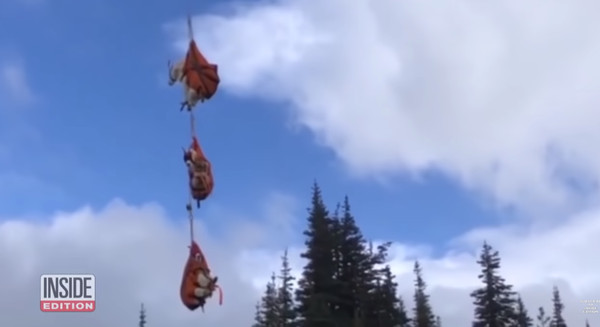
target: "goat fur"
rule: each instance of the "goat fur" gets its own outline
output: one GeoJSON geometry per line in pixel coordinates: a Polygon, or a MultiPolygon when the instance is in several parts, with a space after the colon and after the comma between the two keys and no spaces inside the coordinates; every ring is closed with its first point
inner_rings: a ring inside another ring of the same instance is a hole
{"type": "Polygon", "coordinates": [[[181,110],[186,106],[188,110],[192,110],[195,106],[201,99],[200,95],[194,89],[189,87],[187,82],[187,78],[184,74],[184,70],[185,60],[181,60],[174,65],[169,65],[169,86],[173,86],[176,82],[180,82],[183,86],[184,96],[185,102],[183,100],[181,110]]]}

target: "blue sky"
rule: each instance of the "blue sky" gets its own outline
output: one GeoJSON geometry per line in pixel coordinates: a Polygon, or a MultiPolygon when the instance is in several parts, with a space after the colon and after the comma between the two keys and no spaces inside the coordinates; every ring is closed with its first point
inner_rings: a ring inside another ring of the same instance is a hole
{"type": "MultiPolygon", "coordinates": [[[[37,101],[26,106],[12,102],[2,106],[16,107],[7,119],[12,147],[11,156],[2,163],[3,170],[13,172],[22,178],[31,178],[45,185],[36,196],[26,196],[26,190],[6,194],[11,200],[0,205],[0,216],[14,216],[76,208],[84,204],[101,207],[116,196],[132,203],[158,202],[175,216],[180,216],[186,190],[184,167],[181,161],[181,147],[189,143],[188,115],[178,112],[181,91],[178,87],[166,88],[166,61],[177,58],[163,27],[165,23],[178,19],[186,14],[186,2],[155,2],[151,4],[111,1],[57,2],[28,5],[14,1],[2,3],[0,30],[1,49],[6,58],[26,62],[27,78],[37,101]],[[36,131],[33,138],[18,137],[21,129],[13,120],[36,131]],[[28,160],[30,151],[38,152],[43,160],[28,160]]],[[[469,192],[439,174],[431,174],[417,181],[404,174],[385,184],[373,179],[352,177],[331,150],[321,146],[307,129],[295,125],[286,103],[236,96],[223,87],[211,101],[199,108],[197,115],[199,137],[215,167],[216,189],[205,207],[219,206],[251,216],[260,209],[258,204],[271,192],[276,191],[297,197],[301,210],[308,205],[310,185],[315,178],[322,186],[327,203],[332,206],[346,194],[350,196],[359,223],[370,238],[395,239],[441,245],[450,238],[477,225],[495,223],[497,214],[469,192]],[[415,229],[422,230],[419,234],[407,231],[415,229]]],[[[203,5],[194,2],[195,13],[201,13],[203,5]]]]}

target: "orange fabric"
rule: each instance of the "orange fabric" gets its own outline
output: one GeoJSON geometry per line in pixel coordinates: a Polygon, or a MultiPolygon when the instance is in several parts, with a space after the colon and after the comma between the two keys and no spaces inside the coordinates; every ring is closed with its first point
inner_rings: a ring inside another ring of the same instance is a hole
{"type": "MultiPolygon", "coordinates": [[[[198,282],[198,274],[203,274],[210,277],[210,269],[202,251],[196,242],[192,241],[190,248],[190,253],[184,269],[180,291],[180,297],[184,305],[190,310],[195,310],[205,305],[205,298],[198,298],[195,294],[195,289],[199,287],[198,282]]],[[[219,303],[222,304],[222,291],[214,282],[210,287],[211,295],[214,290],[218,289],[220,294],[219,303]]]]}
{"type": "Polygon", "coordinates": [[[193,137],[193,140],[188,152],[193,153],[190,157],[191,162],[191,166],[188,172],[190,190],[193,198],[198,201],[204,200],[210,196],[214,187],[214,182],[211,163],[206,157],[196,137],[193,137]]]}
{"type": "Polygon", "coordinates": [[[194,40],[190,41],[190,42],[184,65],[183,75],[187,77],[187,86],[197,92],[202,101],[210,99],[217,91],[220,80],[218,72],[218,66],[210,63],[208,61],[199,50],[194,40]]]}
{"type": "Polygon", "coordinates": [[[190,147],[192,149],[197,153],[198,158],[204,160],[208,161],[204,153],[196,136],[193,136],[192,139],[192,143],[190,147]]]}

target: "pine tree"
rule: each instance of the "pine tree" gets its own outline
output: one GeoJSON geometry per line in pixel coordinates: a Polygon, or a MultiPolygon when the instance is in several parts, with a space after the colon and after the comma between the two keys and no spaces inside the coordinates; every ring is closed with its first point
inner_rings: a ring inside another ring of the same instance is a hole
{"type": "Polygon", "coordinates": [[[520,296],[517,298],[516,307],[516,317],[514,325],[516,327],[533,327],[533,321],[531,317],[529,317],[527,310],[524,305],[520,296]]]}
{"type": "Polygon", "coordinates": [[[547,327],[551,319],[550,317],[546,316],[545,309],[544,311],[543,307],[539,307],[538,312],[537,319],[537,323],[536,327],[547,327]]]}
{"type": "Polygon", "coordinates": [[[280,325],[277,327],[292,327],[296,321],[296,313],[293,298],[293,282],[295,278],[291,274],[291,270],[288,257],[288,250],[286,249],[282,257],[282,266],[278,277],[281,282],[278,291],[278,297],[279,311],[280,325]]]}
{"type": "Polygon", "coordinates": [[[145,327],[146,321],[146,314],[143,302],[141,305],[139,320],[139,327],[145,327]]]}
{"type": "Polygon", "coordinates": [[[472,292],[470,296],[474,298],[475,312],[475,320],[472,327],[503,327],[512,325],[516,318],[514,309],[515,301],[514,297],[515,293],[512,290],[512,286],[506,283],[504,279],[497,274],[500,267],[500,259],[498,251],[493,251],[491,246],[484,242],[480,258],[477,262],[482,268],[482,273],[477,277],[483,282],[484,286],[472,292]]]}
{"type": "Polygon", "coordinates": [[[409,319],[402,299],[397,296],[397,284],[394,280],[395,276],[393,275],[389,266],[387,266],[381,270],[382,275],[382,279],[378,280],[373,301],[377,308],[377,319],[378,327],[404,327],[409,326],[410,319],[409,319]]]}
{"type": "Polygon", "coordinates": [[[550,324],[551,327],[567,327],[566,323],[562,316],[562,312],[564,308],[564,306],[561,300],[560,295],[558,288],[555,285],[553,288],[553,296],[552,300],[553,304],[553,313],[552,318],[550,324]]]}
{"type": "Polygon", "coordinates": [[[415,282],[415,290],[414,299],[415,303],[413,323],[413,327],[432,327],[436,325],[435,316],[429,302],[429,295],[426,294],[426,284],[422,276],[422,270],[418,261],[416,261],[414,266],[415,282]]]}
{"type": "Polygon", "coordinates": [[[253,323],[252,327],[265,327],[265,320],[263,315],[261,311],[261,306],[259,301],[258,303],[256,303],[255,308],[254,325],[253,323]]]}
{"type": "Polygon", "coordinates": [[[361,303],[359,311],[360,317],[365,326],[379,326],[382,324],[381,319],[382,305],[391,306],[388,304],[382,304],[383,281],[385,278],[385,269],[376,269],[387,263],[388,250],[391,244],[388,242],[377,246],[375,251],[372,242],[369,242],[367,248],[363,269],[360,281],[356,284],[361,286],[356,289],[361,303]]]}
{"type": "Polygon", "coordinates": [[[268,283],[267,282],[265,293],[261,300],[260,311],[260,315],[263,319],[262,326],[267,327],[276,327],[280,326],[279,307],[277,292],[276,277],[274,273],[268,283]]]}
{"type": "Polygon", "coordinates": [[[307,261],[298,284],[296,296],[299,326],[310,327],[325,327],[336,326],[332,313],[334,309],[333,304],[332,294],[336,287],[334,277],[336,270],[333,254],[334,245],[332,235],[332,223],[322,197],[319,186],[315,183],[313,187],[312,206],[309,210],[308,227],[304,234],[306,238],[305,244],[307,249],[301,256],[307,261]]]}
{"type": "Polygon", "coordinates": [[[402,297],[398,296],[398,319],[398,325],[394,325],[394,327],[410,327],[411,325],[411,321],[412,321],[409,317],[407,311],[404,301],[402,297]]]}
{"type": "Polygon", "coordinates": [[[343,253],[344,234],[342,228],[340,213],[341,206],[338,202],[334,211],[330,218],[330,231],[332,263],[334,269],[332,277],[332,288],[330,291],[330,301],[331,315],[335,320],[337,325],[345,325],[352,324],[354,319],[350,317],[354,302],[353,296],[352,285],[347,284],[344,279],[346,270],[344,262],[348,259],[343,253]]]}
{"type": "Polygon", "coordinates": [[[390,266],[386,266],[383,270],[383,284],[380,291],[382,294],[381,298],[385,301],[382,302],[382,308],[385,315],[385,319],[381,327],[408,327],[410,323],[404,302],[401,297],[398,296],[398,284],[394,281],[395,277],[392,273],[390,266]]]}
{"type": "Polygon", "coordinates": [[[339,206],[336,210],[332,221],[333,235],[335,241],[334,260],[336,265],[335,282],[336,287],[334,300],[336,321],[341,326],[349,326],[355,324],[357,319],[369,326],[365,313],[369,294],[373,289],[371,276],[373,271],[373,265],[367,249],[367,244],[352,214],[348,197],[346,195],[342,208],[342,216],[339,218],[339,206]]]}

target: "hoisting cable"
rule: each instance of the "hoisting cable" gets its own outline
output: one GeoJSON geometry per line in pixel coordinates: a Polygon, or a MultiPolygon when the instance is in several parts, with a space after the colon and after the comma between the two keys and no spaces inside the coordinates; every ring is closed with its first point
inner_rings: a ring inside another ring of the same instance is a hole
{"type": "MultiPolygon", "coordinates": [[[[190,194],[188,203],[186,207],[189,214],[190,234],[191,242],[194,242],[194,222],[193,207],[193,203],[194,199],[193,198],[192,191],[190,188],[190,194]]],[[[192,143],[196,136],[195,119],[193,110],[189,107],[190,119],[190,131],[191,137],[192,143]]],[[[189,14],[187,19],[188,25],[188,31],[190,40],[193,40],[193,31],[191,23],[191,17],[189,14]]]]}
{"type": "Polygon", "coordinates": [[[187,18],[188,32],[188,36],[190,41],[194,40],[191,15],[189,13],[187,18]]]}
{"type": "Polygon", "coordinates": [[[196,128],[195,117],[192,109],[190,107],[189,113],[190,111],[190,130],[191,136],[192,142],[196,136],[196,128]]]}
{"type": "MultiPolygon", "coordinates": [[[[186,206],[189,216],[190,231],[191,239],[192,243],[194,240],[194,224],[193,205],[194,199],[192,194],[192,190],[190,188],[189,193],[190,191],[188,202],[186,206]]],[[[192,143],[194,139],[196,134],[195,131],[195,120],[194,115],[192,110],[190,110],[190,128],[192,143]]]]}
{"type": "MultiPolygon", "coordinates": [[[[187,207],[189,213],[190,225],[190,229],[191,241],[194,242],[194,230],[193,226],[194,222],[193,209],[193,201],[194,201],[191,189],[190,190],[190,194],[189,201],[187,207]]],[[[192,143],[196,136],[195,119],[193,109],[189,107],[190,119],[190,131],[192,143]]],[[[187,19],[188,30],[188,34],[190,41],[193,41],[193,32],[191,16],[189,13],[187,19]]]]}
{"type": "Polygon", "coordinates": [[[190,195],[190,199],[186,206],[186,210],[188,211],[189,220],[190,230],[190,235],[191,243],[195,242],[194,241],[194,222],[193,207],[192,202],[193,200],[191,196],[190,195]]]}

